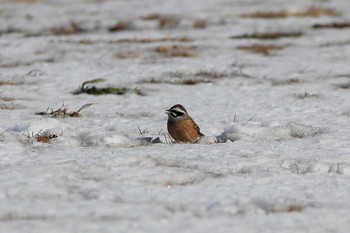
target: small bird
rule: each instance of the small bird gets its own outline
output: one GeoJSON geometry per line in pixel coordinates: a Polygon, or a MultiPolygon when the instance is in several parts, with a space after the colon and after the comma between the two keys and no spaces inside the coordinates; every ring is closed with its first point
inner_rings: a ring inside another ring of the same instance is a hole
{"type": "Polygon", "coordinates": [[[199,127],[188,114],[185,108],[180,104],[176,104],[166,111],[166,114],[168,114],[167,128],[169,133],[174,140],[178,142],[188,142],[193,143],[197,142],[200,138],[204,136],[200,131],[199,127]]]}

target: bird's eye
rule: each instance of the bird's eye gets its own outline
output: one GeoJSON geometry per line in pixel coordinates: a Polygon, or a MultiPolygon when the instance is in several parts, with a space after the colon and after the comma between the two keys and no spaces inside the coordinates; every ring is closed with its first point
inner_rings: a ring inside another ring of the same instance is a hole
{"type": "Polygon", "coordinates": [[[172,110],[171,113],[174,117],[176,117],[184,115],[184,113],[176,110],[172,110]]]}

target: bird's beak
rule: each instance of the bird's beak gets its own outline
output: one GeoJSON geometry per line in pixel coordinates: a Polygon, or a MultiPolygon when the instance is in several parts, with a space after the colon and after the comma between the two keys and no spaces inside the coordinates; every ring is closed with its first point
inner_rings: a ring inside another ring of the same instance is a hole
{"type": "Polygon", "coordinates": [[[166,110],[165,113],[166,114],[170,114],[170,110],[166,110]]]}

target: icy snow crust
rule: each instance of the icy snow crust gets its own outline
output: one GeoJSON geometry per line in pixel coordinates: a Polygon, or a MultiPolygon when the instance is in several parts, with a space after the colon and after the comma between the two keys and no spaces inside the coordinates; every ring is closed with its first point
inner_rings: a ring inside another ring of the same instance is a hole
{"type": "Polygon", "coordinates": [[[12,1],[2,0],[0,6],[0,89],[0,232],[246,232],[350,232],[350,88],[350,29],[311,29],[314,24],[350,21],[350,0],[323,1],[226,1],[151,0],[147,1],[82,1],[12,1]],[[166,135],[166,109],[177,103],[183,104],[206,136],[199,144],[182,144],[170,143],[166,135]],[[241,18],[240,14],[262,11],[295,11],[306,10],[313,6],[335,9],[341,16],[323,15],[319,17],[291,17],[275,19],[241,18]],[[73,95],[84,81],[103,77],[108,82],[95,85],[125,87],[141,91],[143,96],[132,92],[121,95],[73,95]],[[200,71],[224,73],[225,77],[192,85],[171,84],[172,76],[193,77],[200,71]],[[303,36],[271,40],[233,39],[229,37],[260,32],[303,32],[303,36]],[[86,103],[95,103],[83,111],[79,118],[35,115],[36,112],[60,108],[63,102],[73,112],[86,103]],[[189,57],[176,57],[157,53],[154,48],[169,45],[191,46],[195,52],[189,57]],[[272,44],[286,47],[266,56],[237,48],[255,43],[272,44]],[[160,29],[157,20],[147,20],[140,18],[152,14],[176,17],[160,29]],[[37,142],[34,136],[38,133],[58,136],[47,143],[37,142]],[[128,22],[127,28],[112,33],[107,30],[119,21],[128,22]],[[195,20],[205,20],[205,28],[195,29],[191,26],[195,20]],[[188,37],[191,41],[161,41],[156,39],[188,37]],[[77,24],[80,32],[62,33],[62,28],[70,27],[77,31],[77,24]],[[228,139],[226,143],[214,143],[217,136],[228,139]],[[158,137],[162,143],[150,143],[150,139],[158,137]],[[150,39],[155,41],[140,43],[136,39],[150,39]]]}

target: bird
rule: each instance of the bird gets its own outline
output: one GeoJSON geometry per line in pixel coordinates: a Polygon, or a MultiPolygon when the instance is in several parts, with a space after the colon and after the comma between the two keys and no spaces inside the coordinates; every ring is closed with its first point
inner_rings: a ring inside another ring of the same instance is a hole
{"type": "Polygon", "coordinates": [[[200,132],[200,128],[188,114],[187,111],[184,106],[180,104],[176,104],[166,111],[167,116],[168,114],[167,129],[171,137],[177,142],[194,143],[196,142],[204,136],[205,135],[200,132]]]}

